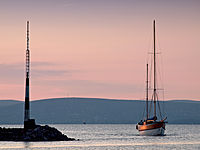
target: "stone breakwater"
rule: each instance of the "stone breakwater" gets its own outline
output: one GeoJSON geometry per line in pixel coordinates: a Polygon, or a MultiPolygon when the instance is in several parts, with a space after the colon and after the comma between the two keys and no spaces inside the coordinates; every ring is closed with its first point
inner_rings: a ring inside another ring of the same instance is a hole
{"type": "Polygon", "coordinates": [[[1,128],[0,126],[0,141],[71,141],[75,140],[74,138],[70,138],[63,134],[55,128],[51,127],[50,127],[47,125],[43,126],[37,125],[35,128],[31,129],[18,128],[1,128]]]}

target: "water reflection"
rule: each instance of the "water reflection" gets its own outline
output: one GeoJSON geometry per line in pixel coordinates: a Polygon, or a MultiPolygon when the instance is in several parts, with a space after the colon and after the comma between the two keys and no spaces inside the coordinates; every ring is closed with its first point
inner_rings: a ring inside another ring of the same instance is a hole
{"type": "Polygon", "coordinates": [[[132,149],[142,149],[146,150],[153,149],[200,149],[200,134],[196,131],[200,129],[200,125],[171,125],[169,124],[167,129],[166,136],[139,136],[138,132],[137,132],[132,124],[128,125],[111,125],[107,124],[95,125],[85,124],[87,125],[77,125],[64,125],[50,125],[54,126],[64,133],[70,137],[74,137],[81,140],[77,141],[57,141],[51,142],[53,141],[45,142],[14,142],[0,141],[0,150],[3,149],[25,150],[28,149],[41,149],[47,150],[52,149],[85,150],[96,150],[100,149],[105,150],[110,149],[108,150],[123,149],[127,150],[132,149]]]}
{"type": "Polygon", "coordinates": [[[27,149],[31,147],[31,143],[29,142],[23,142],[25,150],[26,149],[27,149]]]}

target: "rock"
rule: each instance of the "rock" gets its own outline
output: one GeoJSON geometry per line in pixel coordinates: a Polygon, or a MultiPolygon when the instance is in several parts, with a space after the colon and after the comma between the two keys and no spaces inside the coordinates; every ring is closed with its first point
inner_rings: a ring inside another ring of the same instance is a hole
{"type": "Polygon", "coordinates": [[[69,138],[65,135],[63,134],[55,128],[51,127],[47,126],[49,125],[42,126],[38,125],[33,129],[15,128],[1,128],[0,126],[0,141],[71,141],[76,140],[73,138],[69,138]]]}

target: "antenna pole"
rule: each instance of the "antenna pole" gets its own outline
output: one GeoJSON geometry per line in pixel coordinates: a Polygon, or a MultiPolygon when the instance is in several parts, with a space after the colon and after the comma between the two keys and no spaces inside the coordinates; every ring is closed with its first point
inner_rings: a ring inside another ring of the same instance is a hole
{"type": "Polygon", "coordinates": [[[154,32],[153,35],[154,33],[154,89],[153,96],[154,100],[153,98],[154,102],[154,116],[156,119],[156,53],[155,38],[155,19],[153,23],[153,28],[154,32]]]}
{"type": "Polygon", "coordinates": [[[29,98],[29,81],[30,65],[30,57],[29,42],[29,21],[27,21],[27,42],[26,57],[26,81],[25,96],[25,108],[24,121],[26,121],[30,120],[30,111],[29,107],[30,109],[29,98]]]}

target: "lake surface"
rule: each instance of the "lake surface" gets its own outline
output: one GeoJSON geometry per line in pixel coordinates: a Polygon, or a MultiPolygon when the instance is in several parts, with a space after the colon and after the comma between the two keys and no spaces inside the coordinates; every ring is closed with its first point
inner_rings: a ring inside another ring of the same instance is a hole
{"type": "MultiPolygon", "coordinates": [[[[53,149],[82,150],[100,150],[98,149],[107,150],[116,150],[121,149],[125,150],[138,149],[146,149],[150,150],[161,149],[189,149],[193,150],[196,149],[200,149],[200,125],[174,125],[166,124],[166,136],[140,136],[135,128],[135,124],[85,124],[87,125],[81,124],[73,124],[53,125],[53,124],[49,126],[55,127],[65,134],[69,137],[75,138],[80,140],[78,141],[73,141],[51,142],[4,142],[0,141],[0,149],[41,149],[39,150],[46,149],[53,149]]],[[[2,127],[21,127],[23,126],[17,125],[0,125],[2,127]]]]}

